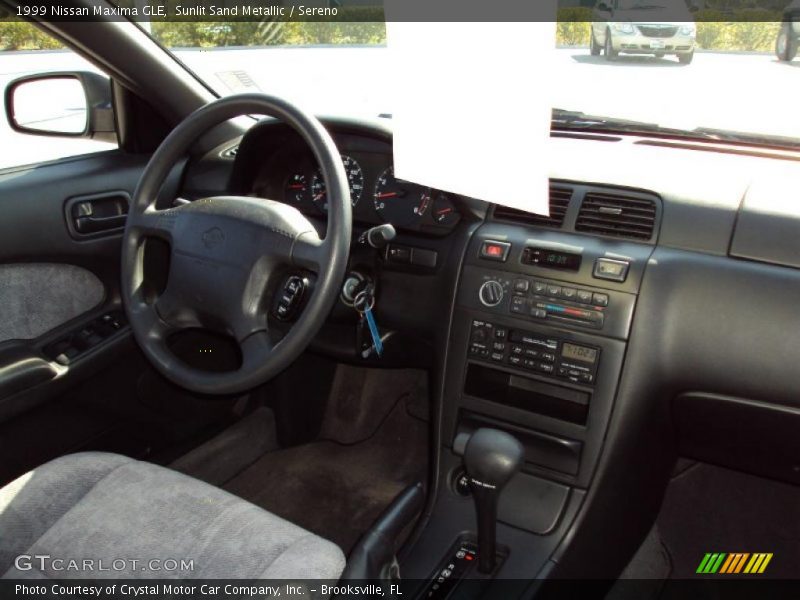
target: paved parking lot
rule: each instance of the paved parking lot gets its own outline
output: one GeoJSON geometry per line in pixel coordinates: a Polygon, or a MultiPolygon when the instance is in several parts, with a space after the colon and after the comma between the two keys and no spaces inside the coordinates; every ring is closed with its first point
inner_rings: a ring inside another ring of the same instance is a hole
{"type": "MultiPolygon", "coordinates": [[[[800,138],[800,119],[795,118],[794,109],[800,96],[800,58],[789,64],[780,63],[770,54],[745,54],[698,52],[692,65],[682,66],[674,58],[622,57],[612,63],[589,55],[587,48],[563,48],[555,51],[551,81],[543,82],[542,91],[550,95],[554,106],[600,115],[610,115],[688,129],[700,126],[774,134],[800,138]]],[[[277,47],[264,49],[178,50],[177,55],[214,86],[230,91],[261,90],[290,98],[319,113],[370,115],[392,112],[392,99],[398,87],[409,83],[393,81],[387,62],[387,50],[382,47],[325,47],[293,48],[277,47]]],[[[0,128],[0,167],[73,153],[79,147],[86,151],[107,146],[83,140],[55,140],[14,134],[2,118],[0,128]]],[[[87,68],[83,60],[67,52],[0,53],[0,86],[21,73],[87,68]]],[[[520,60],[519,77],[526,77],[525,60],[520,60]]],[[[532,66],[540,57],[529,57],[532,66]]]]}

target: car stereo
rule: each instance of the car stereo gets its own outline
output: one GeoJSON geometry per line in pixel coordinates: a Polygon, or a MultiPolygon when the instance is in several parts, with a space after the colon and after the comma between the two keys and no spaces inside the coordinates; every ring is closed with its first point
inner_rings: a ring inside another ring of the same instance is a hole
{"type": "Polygon", "coordinates": [[[600,349],[594,346],[579,344],[553,336],[498,326],[486,321],[474,319],[471,324],[470,340],[468,353],[470,357],[529,371],[545,376],[590,386],[594,385],[600,358],[600,349]]]}

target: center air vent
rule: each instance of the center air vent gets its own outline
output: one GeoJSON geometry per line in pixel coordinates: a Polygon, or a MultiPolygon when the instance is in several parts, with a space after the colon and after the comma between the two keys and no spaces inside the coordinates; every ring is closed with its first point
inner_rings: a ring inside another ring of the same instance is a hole
{"type": "Polygon", "coordinates": [[[529,225],[559,228],[562,226],[573,191],[571,188],[562,186],[551,186],[549,192],[549,200],[550,216],[541,215],[528,212],[503,206],[497,205],[494,210],[494,219],[499,220],[512,221],[529,225]]]}
{"type": "Polygon", "coordinates": [[[578,215],[575,226],[576,231],[591,233],[607,236],[643,240],[650,240],[653,235],[656,217],[656,203],[652,198],[620,192],[588,192],[585,196],[578,215]]]}

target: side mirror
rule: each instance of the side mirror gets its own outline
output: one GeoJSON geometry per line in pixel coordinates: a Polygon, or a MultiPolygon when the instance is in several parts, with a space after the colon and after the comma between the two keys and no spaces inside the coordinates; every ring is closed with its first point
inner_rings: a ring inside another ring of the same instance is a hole
{"type": "Polygon", "coordinates": [[[100,141],[116,141],[115,123],[111,95],[110,81],[104,76],[89,72],[52,72],[20,77],[9,82],[5,91],[5,108],[7,120],[12,130],[25,134],[60,137],[91,138],[100,141]]]}

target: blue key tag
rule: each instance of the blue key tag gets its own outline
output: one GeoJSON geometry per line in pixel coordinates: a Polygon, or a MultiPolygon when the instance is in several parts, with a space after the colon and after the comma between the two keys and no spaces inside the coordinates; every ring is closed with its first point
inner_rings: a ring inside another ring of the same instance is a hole
{"type": "Polygon", "coordinates": [[[383,350],[383,344],[374,318],[371,307],[368,303],[363,313],[366,319],[368,327],[377,356],[381,357],[383,350]]]}

